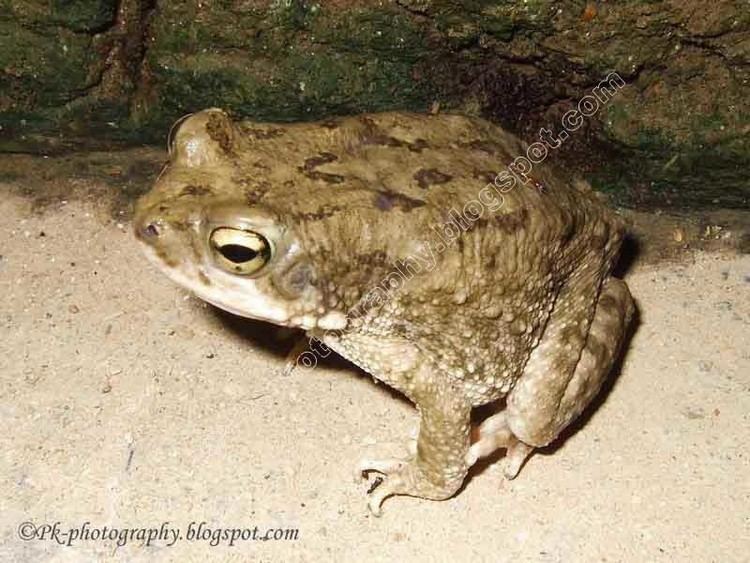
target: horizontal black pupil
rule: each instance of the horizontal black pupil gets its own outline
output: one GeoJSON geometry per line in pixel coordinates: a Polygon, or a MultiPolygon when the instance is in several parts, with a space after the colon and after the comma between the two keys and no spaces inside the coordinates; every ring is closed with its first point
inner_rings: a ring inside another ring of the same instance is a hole
{"type": "Polygon", "coordinates": [[[239,264],[247,262],[255,258],[259,254],[255,251],[245,246],[234,244],[226,244],[228,245],[221,246],[219,250],[224,257],[231,262],[239,264]]]}

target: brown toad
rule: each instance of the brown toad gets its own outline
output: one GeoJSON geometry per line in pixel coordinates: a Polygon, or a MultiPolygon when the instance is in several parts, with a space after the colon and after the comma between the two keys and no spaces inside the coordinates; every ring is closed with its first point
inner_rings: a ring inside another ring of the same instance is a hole
{"type": "Polygon", "coordinates": [[[364,461],[360,469],[380,473],[384,481],[370,492],[370,508],[377,514],[385,497],[398,494],[445,500],[459,489],[474,461],[505,447],[505,474],[512,479],[533,449],[551,443],[597,394],[617,354],[634,308],[626,284],[610,275],[623,235],[623,223],[590,192],[571,186],[542,165],[502,171],[526,150],[516,138],[484,120],[453,115],[375,114],[312,123],[270,124],[231,121],[224,112],[213,108],[188,117],[175,134],[170,161],[153,188],[138,204],[134,228],[148,255],[170,278],[212,304],[236,314],[301,329],[414,401],[421,415],[416,451],[408,458],[364,461]],[[504,408],[480,425],[475,443],[470,443],[471,408],[504,398],[504,408]]]}

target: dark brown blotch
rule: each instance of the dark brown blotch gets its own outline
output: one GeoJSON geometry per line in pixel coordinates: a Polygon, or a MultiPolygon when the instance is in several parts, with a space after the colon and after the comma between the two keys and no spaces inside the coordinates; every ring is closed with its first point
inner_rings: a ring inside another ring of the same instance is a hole
{"type": "Polygon", "coordinates": [[[234,153],[231,125],[226,118],[219,114],[215,113],[210,113],[206,126],[206,130],[210,138],[217,143],[224,153],[232,156],[234,153]]]}
{"type": "Polygon", "coordinates": [[[494,216],[492,219],[494,226],[507,233],[512,233],[521,230],[528,223],[528,210],[524,208],[519,209],[519,210],[504,214],[494,216]]]}
{"type": "Polygon", "coordinates": [[[293,216],[296,220],[305,221],[316,221],[325,219],[334,215],[343,209],[341,206],[330,204],[323,204],[318,210],[314,211],[294,213],[293,216]]]}
{"type": "Polygon", "coordinates": [[[487,183],[493,183],[497,175],[497,173],[491,170],[485,170],[473,169],[472,176],[476,179],[481,180],[487,183]]]}
{"type": "Polygon", "coordinates": [[[407,143],[407,147],[411,152],[415,152],[420,153],[424,149],[429,147],[429,143],[423,139],[419,138],[411,143],[407,143]]]}
{"type": "Polygon", "coordinates": [[[202,185],[188,184],[179,192],[179,197],[196,196],[202,196],[209,195],[213,193],[212,187],[206,185],[202,185]]]}
{"type": "Polygon", "coordinates": [[[409,197],[403,194],[400,194],[391,190],[380,190],[376,193],[374,203],[379,210],[387,212],[396,207],[407,213],[416,208],[426,205],[425,201],[418,199],[409,197]]]}
{"type": "Polygon", "coordinates": [[[246,127],[242,130],[251,138],[257,140],[264,140],[276,138],[282,136],[286,133],[285,129],[273,127],[266,128],[250,127],[246,127]]]}
{"type": "Polygon", "coordinates": [[[426,140],[419,138],[413,142],[409,142],[384,133],[372,119],[363,115],[359,120],[364,126],[360,136],[360,141],[361,145],[370,145],[397,148],[404,147],[413,152],[420,152],[429,146],[426,140]]]}
{"type": "Polygon", "coordinates": [[[495,228],[506,233],[510,234],[522,229],[528,221],[528,210],[524,208],[519,210],[508,213],[497,215],[490,217],[480,217],[475,220],[468,220],[468,227],[464,229],[467,233],[478,229],[495,228]]]}
{"type": "Polygon", "coordinates": [[[378,192],[375,197],[375,206],[380,210],[385,212],[390,211],[394,207],[394,203],[393,199],[389,194],[382,192],[378,192]]]}
{"type": "Polygon", "coordinates": [[[477,139],[469,142],[463,142],[458,144],[463,148],[467,148],[480,151],[491,155],[495,155],[501,152],[501,148],[499,147],[497,143],[490,141],[477,139]]]}
{"type": "Polygon", "coordinates": [[[265,195],[271,188],[271,183],[267,181],[246,181],[242,183],[245,187],[244,192],[246,203],[251,206],[256,204],[263,199],[265,195]]]}
{"type": "Polygon", "coordinates": [[[426,189],[432,185],[438,185],[446,183],[452,180],[452,176],[442,172],[434,168],[427,169],[421,169],[416,172],[413,177],[417,182],[420,188],[426,189]]]}
{"type": "Polygon", "coordinates": [[[335,154],[327,152],[320,152],[317,156],[308,158],[304,161],[303,168],[306,171],[312,171],[317,167],[338,160],[338,158],[335,154]]]}
{"type": "Polygon", "coordinates": [[[378,250],[367,253],[356,254],[354,258],[355,263],[359,265],[368,266],[380,267],[388,264],[388,258],[385,252],[378,250]]]}
{"type": "Polygon", "coordinates": [[[413,142],[409,142],[392,136],[386,135],[378,131],[367,131],[362,137],[361,141],[362,145],[382,146],[396,148],[405,148],[409,151],[419,153],[430,145],[423,139],[417,139],[413,142]]]}
{"type": "Polygon", "coordinates": [[[402,147],[406,145],[406,142],[391,136],[386,135],[379,132],[368,132],[362,139],[362,145],[374,145],[392,147],[402,147]]]}
{"type": "Polygon", "coordinates": [[[298,170],[311,179],[320,180],[328,183],[337,184],[344,182],[344,177],[340,175],[317,171],[316,168],[325,164],[338,160],[337,155],[327,152],[321,152],[316,156],[305,159],[303,166],[299,167],[298,170]]]}
{"type": "Polygon", "coordinates": [[[378,128],[374,120],[369,117],[365,116],[361,116],[360,115],[359,120],[366,128],[370,130],[374,130],[378,128]]]}

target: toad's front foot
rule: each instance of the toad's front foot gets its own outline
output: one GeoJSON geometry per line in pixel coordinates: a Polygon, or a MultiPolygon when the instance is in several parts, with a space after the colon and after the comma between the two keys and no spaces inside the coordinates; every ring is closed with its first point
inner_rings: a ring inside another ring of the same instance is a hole
{"type": "Polygon", "coordinates": [[[368,492],[368,507],[375,516],[380,516],[382,512],[382,503],[387,497],[395,495],[405,495],[434,500],[443,500],[452,496],[459,489],[466,471],[460,471],[455,475],[442,475],[440,479],[432,480],[422,468],[416,458],[408,459],[392,458],[383,460],[363,460],[358,467],[360,474],[365,478],[369,477],[372,472],[377,474],[368,492]]]}
{"type": "Polygon", "coordinates": [[[405,380],[403,391],[415,402],[420,413],[420,421],[416,449],[407,456],[366,459],[359,464],[359,473],[366,476],[374,472],[381,475],[369,492],[369,507],[373,514],[380,515],[383,500],[392,495],[405,495],[434,500],[443,500],[449,498],[461,487],[469,468],[466,459],[470,443],[470,416],[471,406],[464,396],[461,388],[455,387],[449,382],[437,379],[429,368],[429,363],[425,363],[405,380]]]}

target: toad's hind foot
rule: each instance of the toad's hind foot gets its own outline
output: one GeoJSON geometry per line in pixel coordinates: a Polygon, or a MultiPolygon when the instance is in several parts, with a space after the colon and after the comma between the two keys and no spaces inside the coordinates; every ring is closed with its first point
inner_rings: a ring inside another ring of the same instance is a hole
{"type": "Polygon", "coordinates": [[[395,469],[399,464],[403,465],[416,456],[417,452],[417,443],[416,438],[403,442],[380,442],[368,447],[364,453],[363,458],[359,461],[354,469],[354,474],[355,482],[358,482],[370,472],[374,472],[386,474],[395,469]]]}
{"type": "Polygon", "coordinates": [[[506,454],[502,461],[504,475],[509,479],[515,478],[526,460],[530,455],[534,448],[515,437],[508,426],[506,412],[501,412],[486,419],[478,428],[478,439],[470,447],[465,460],[469,466],[474,465],[478,459],[487,457],[499,449],[506,448],[506,454]]]}
{"type": "Polygon", "coordinates": [[[421,469],[416,459],[407,460],[396,458],[382,460],[363,460],[359,465],[360,474],[367,477],[371,473],[379,474],[368,492],[368,507],[375,516],[380,516],[382,512],[382,503],[387,497],[395,495],[405,495],[434,500],[443,500],[453,496],[463,480],[463,474],[455,479],[447,479],[439,483],[432,482],[421,469]]]}

